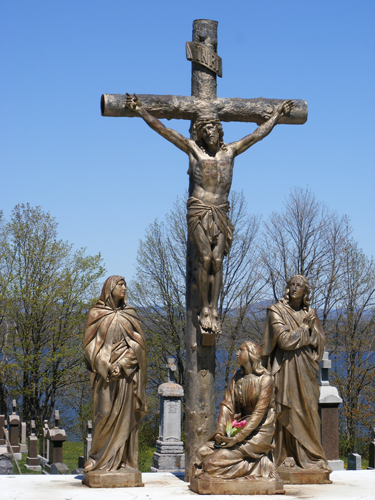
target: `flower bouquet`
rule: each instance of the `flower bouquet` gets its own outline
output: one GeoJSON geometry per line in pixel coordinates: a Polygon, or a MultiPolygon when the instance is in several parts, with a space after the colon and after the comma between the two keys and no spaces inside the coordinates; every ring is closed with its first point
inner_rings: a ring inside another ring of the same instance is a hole
{"type": "MultiPolygon", "coordinates": [[[[235,436],[242,428],[244,428],[247,422],[246,420],[239,421],[235,420],[230,420],[227,422],[226,429],[226,437],[230,438],[235,436]]],[[[214,443],[214,447],[217,448],[222,448],[222,446],[226,444],[225,443],[217,444],[219,443],[214,443]]]]}
{"type": "Polygon", "coordinates": [[[245,427],[246,423],[246,420],[239,421],[235,420],[230,420],[227,422],[226,429],[226,433],[227,437],[234,437],[241,429],[245,427]]]}

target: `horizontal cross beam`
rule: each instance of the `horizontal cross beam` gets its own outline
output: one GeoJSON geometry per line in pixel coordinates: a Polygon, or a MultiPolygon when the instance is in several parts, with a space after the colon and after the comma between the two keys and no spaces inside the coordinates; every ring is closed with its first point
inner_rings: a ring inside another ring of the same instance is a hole
{"type": "MultiPolygon", "coordinates": [[[[285,99],[275,99],[255,98],[251,99],[235,98],[219,98],[206,100],[191,96],[187,97],[183,96],[138,94],[139,98],[146,110],[156,118],[193,120],[200,115],[213,115],[218,117],[220,121],[227,122],[233,121],[244,122],[253,122],[259,125],[265,122],[270,116],[276,107],[283,103],[285,99]]],[[[121,117],[134,117],[139,116],[125,106],[126,95],[118,94],[103,94],[101,98],[101,110],[102,116],[121,117]]],[[[280,117],[279,124],[304,124],[307,120],[308,108],[305,100],[293,100],[295,104],[291,114],[280,117]]]]}

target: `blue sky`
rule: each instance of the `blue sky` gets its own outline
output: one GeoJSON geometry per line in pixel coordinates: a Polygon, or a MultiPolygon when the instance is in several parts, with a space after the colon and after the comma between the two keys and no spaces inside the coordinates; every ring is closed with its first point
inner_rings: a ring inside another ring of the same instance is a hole
{"type": "MultiPolygon", "coordinates": [[[[359,0],[209,1],[163,1],[1,0],[0,5],[1,57],[1,164],[0,207],[8,219],[16,203],[40,205],[59,221],[59,236],[93,254],[101,251],[109,274],[124,274],[128,280],[133,277],[137,248],[147,226],[156,218],[163,219],[178,195],[182,196],[188,185],[187,157],[148,128],[141,119],[100,117],[100,97],[102,93],[122,93],[191,95],[191,64],[185,57],[185,42],[191,40],[192,20],[202,18],[218,20],[218,52],[223,60],[223,78],[218,80],[218,97],[257,97],[306,99],[309,107],[308,122],[302,126],[280,125],[265,139],[236,160],[232,189],[244,191],[251,212],[261,214],[265,220],[271,212],[280,210],[292,186],[308,187],[331,208],[350,217],[355,237],[367,255],[375,255],[374,174],[375,142],[375,2],[359,0]]],[[[255,124],[224,124],[226,143],[239,139],[255,129],[255,124]]],[[[188,136],[189,122],[172,120],[168,125],[188,136]]]]}

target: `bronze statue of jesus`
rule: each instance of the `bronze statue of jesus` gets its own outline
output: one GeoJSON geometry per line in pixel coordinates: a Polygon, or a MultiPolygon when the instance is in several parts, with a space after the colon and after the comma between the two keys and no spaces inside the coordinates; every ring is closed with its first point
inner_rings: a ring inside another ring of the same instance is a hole
{"type": "Polygon", "coordinates": [[[280,104],[266,122],[261,125],[252,133],[237,141],[226,145],[223,141],[223,129],[219,120],[211,116],[199,116],[194,123],[195,140],[189,139],[172,129],[168,128],[159,120],[148,113],[136,95],[127,94],[126,106],[138,114],[155,131],[189,156],[189,174],[193,181],[194,188],[187,204],[187,216],[189,232],[192,236],[199,259],[198,274],[198,289],[200,305],[199,322],[204,331],[217,334],[222,330],[218,310],[218,304],[223,275],[222,266],[223,257],[228,254],[232,243],[234,228],[228,216],[230,208],[228,198],[232,182],[234,158],[269,134],[282,116],[290,113],[295,104],[291,99],[280,104]]]}

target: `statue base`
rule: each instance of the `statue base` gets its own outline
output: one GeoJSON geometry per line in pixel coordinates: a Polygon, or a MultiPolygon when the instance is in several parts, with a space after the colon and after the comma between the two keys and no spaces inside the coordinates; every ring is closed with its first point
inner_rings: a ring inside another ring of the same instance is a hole
{"type": "Polygon", "coordinates": [[[257,478],[253,476],[249,476],[241,478],[231,479],[222,479],[211,477],[206,474],[204,474],[197,478],[192,478],[189,486],[192,491],[199,494],[231,495],[263,495],[284,494],[283,480],[278,479],[269,479],[257,478]]]}
{"type": "Polygon", "coordinates": [[[83,473],[83,484],[91,488],[112,488],[135,487],[143,487],[141,472],[134,469],[131,471],[123,469],[113,471],[97,470],[83,473]]]}
{"type": "Polygon", "coordinates": [[[280,477],[285,484],[332,484],[332,482],[329,478],[330,473],[329,471],[314,469],[303,469],[297,466],[293,467],[286,467],[282,465],[277,470],[280,477]]]}

